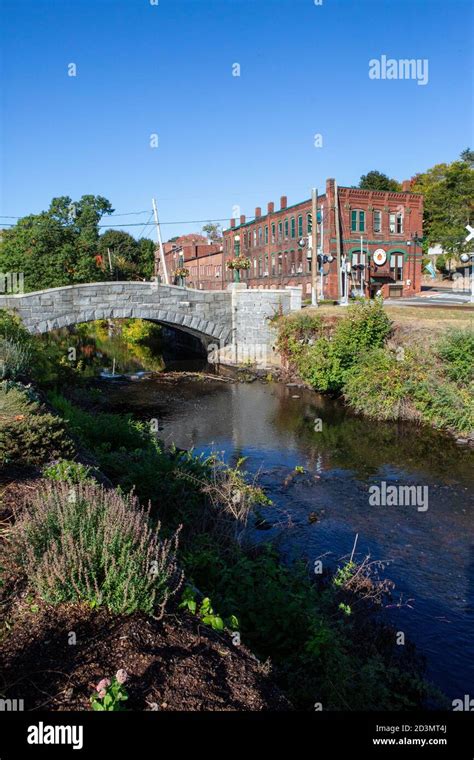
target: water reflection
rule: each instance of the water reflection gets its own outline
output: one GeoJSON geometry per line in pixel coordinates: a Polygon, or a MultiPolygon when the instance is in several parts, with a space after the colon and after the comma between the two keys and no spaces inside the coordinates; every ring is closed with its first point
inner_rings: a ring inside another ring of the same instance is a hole
{"type": "Polygon", "coordinates": [[[357,532],[359,557],[369,552],[373,559],[390,561],[387,573],[396,583],[396,598],[402,604],[388,612],[398,628],[414,639],[428,659],[430,676],[453,698],[472,691],[474,680],[474,646],[472,640],[474,571],[473,536],[474,503],[472,497],[473,452],[457,446],[452,440],[429,429],[406,424],[374,423],[353,415],[339,403],[300,389],[274,384],[230,384],[218,382],[166,381],[166,377],[159,381],[145,381],[109,390],[110,408],[131,410],[142,418],[159,417],[162,438],[184,448],[223,452],[228,459],[246,455],[248,470],[260,473],[261,480],[275,504],[263,513],[273,528],[258,533],[260,541],[277,536],[286,556],[306,556],[311,562],[325,553],[332,563],[350,552],[357,532]],[[369,487],[383,480],[393,484],[429,486],[429,509],[424,513],[413,507],[374,507],[369,505],[369,487]],[[302,465],[307,472],[288,479],[289,472],[302,465]],[[315,432],[316,419],[322,419],[321,432],[315,432]]]}

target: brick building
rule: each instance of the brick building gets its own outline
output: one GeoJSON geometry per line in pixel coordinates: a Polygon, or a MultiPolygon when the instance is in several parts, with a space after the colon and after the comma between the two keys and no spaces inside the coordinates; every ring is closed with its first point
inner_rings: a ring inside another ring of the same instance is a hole
{"type": "MultiPolygon", "coordinates": [[[[422,255],[420,238],[422,234],[423,196],[409,192],[410,182],[403,183],[403,192],[388,192],[336,186],[335,179],[327,179],[325,194],[318,197],[317,246],[323,266],[318,265],[318,296],[330,299],[342,298],[346,287],[350,295],[371,296],[380,291],[384,297],[411,296],[421,291],[422,255]]],[[[275,210],[273,202],[268,203],[267,213],[262,215],[261,208],[256,208],[254,219],[247,221],[244,215],[238,221],[232,218],[229,228],[224,231],[223,262],[238,254],[248,257],[251,263],[250,270],[241,270],[241,279],[251,288],[279,288],[289,285],[303,285],[303,298],[311,294],[311,264],[310,253],[312,221],[311,198],[288,207],[286,196],[282,196],[279,209],[275,210]]],[[[233,272],[223,266],[223,278],[229,283],[233,278],[233,272]]]]}
{"type": "MultiPolygon", "coordinates": [[[[186,280],[186,286],[204,290],[224,289],[226,285],[225,280],[225,269],[223,259],[223,243],[213,243],[203,236],[197,233],[185,235],[163,244],[165,259],[170,282],[174,284],[175,280],[173,273],[181,266],[189,270],[189,275],[186,280]]],[[[157,270],[160,274],[160,264],[157,270]]]]}

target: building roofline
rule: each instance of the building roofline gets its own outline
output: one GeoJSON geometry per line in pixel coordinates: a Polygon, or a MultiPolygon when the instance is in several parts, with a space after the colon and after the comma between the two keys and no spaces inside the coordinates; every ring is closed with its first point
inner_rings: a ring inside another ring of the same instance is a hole
{"type": "MultiPolygon", "coordinates": [[[[268,213],[259,217],[255,217],[246,222],[242,224],[237,224],[233,227],[228,227],[223,230],[223,234],[229,231],[234,231],[238,229],[242,229],[246,227],[250,226],[256,223],[259,223],[269,218],[279,214],[284,214],[288,211],[297,207],[301,205],[306,204],[311,202],[311,198],[309,198],[286,207],[287,208],[275,210],[274,212],[268,213]]],[[[326,197],[326,193],[318,195],[318,200],[326,197]]]]}
{"type": "Polygon", "coordinates": [[[406,195],[423,196],[423,193],[416,193],[409,191],[402,191],[404,190],[394,191],[378,190],[362,188],[355,187],[349,186],[338,185],[338,189],[356,190],[360,192],[365,192],[369,193],[371,192],[384,193],[388,193],[392,195],[406,195]]]}

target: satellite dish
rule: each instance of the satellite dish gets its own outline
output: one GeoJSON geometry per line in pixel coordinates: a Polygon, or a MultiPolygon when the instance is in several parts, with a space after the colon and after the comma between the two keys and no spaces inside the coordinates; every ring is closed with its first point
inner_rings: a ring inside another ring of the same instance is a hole
{"type": "Polygon", "coordinates": [[[301,248],[305,247],[307,243],[306,239],[302,237],[302,238],[299,239],[298,244],[300,248],[301,248]]]}

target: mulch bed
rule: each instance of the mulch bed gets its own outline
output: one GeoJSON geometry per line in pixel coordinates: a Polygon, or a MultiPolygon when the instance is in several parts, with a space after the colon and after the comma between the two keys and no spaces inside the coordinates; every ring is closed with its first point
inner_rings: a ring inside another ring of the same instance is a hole
{"type": "Polygon", "coordinates": [[[188,613],[169,614],[159,621],[141,614],[115,616],[104,610],[94,611],[84,605],[43,606],[31,608],[31,603],[24,599],[14,612],[14,623],[1,642],[0,667],[0,691],[3,698],[24,699],[24,710],[90,710],[89,698],[99,680],[104,677],[112,677],[120,667],[129,673],[127,710],[207,711],[252,711],[293,709],[269,676],[267,670],[243,645],[233,646],[229,635],[217,633],[188,613]]]}
{"type": "Polygon", "coordinates": [[[7,468],[0,468],[0,523],[5,521],[10,521],[16,508],[17,511],[28,499],[32,497],[37,490],[41,481],[41,477],[38,471],[34,468],[16,468],[12,465],[7,468]]]}

